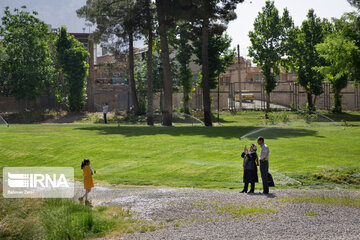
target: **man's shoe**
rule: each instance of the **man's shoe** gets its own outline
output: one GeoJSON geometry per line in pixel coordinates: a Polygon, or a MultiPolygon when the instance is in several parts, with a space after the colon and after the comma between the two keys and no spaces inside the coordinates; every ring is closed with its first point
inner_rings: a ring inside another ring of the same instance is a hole
{"type": "Polygon", "coordinates": [[[263,194],[269,194],[269,192],[263,192],[263,194]]]}
{"type": "Polygon", "coordinates": [[[247,189],[246,191],[245,189],[240,192],[241,193],[247,193],[247,189]]]}
{"type": "Polygon", "coordinates": [[[254,191],[252,190],[247,193],[254,193],[254,191]]]}

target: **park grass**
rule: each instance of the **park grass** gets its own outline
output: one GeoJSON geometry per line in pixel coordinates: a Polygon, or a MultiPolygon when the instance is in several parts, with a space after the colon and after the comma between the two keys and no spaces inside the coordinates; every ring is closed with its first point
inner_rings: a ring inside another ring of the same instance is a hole
{"type": "Polygon", "coordinates": [[[319,215],[319,213],[312,211],[308,211],[310,212],[305,212],[304,215],[309,216],[315,216],[319,215]]]}
{"type": "Polygon", "coordinates": [[[360,140],[360,113],[350,112],[337,119],[335,123],[306,121],[303,114],[288,112],[274,112],[270,123],[264,119],[264,113],[260,111],[246,111],[238,113],[225,112],[220,114],[220,126],[209,128],[198,125],[184,124],[175,124],[175,127],[149,127],[143,124],[108,124],[24,125],[12,125],[8,128],[0,126],[0,167],[31,166],[59,166],[74,167],[76,180],[82,180],[80,165],[83,158],[90,158],[92,167],[98,172],[94,177],[95,181],[113,184],[167,186],[178,187],[219,188],[240,188],[242,180],[242,160],[240,156],[244,146],[255,142],[258,135],[264,136],[270,148],[270,170],[273,174],[278,187],[311,185],[326,186],[340,185],[346,187],[358,187],[360,163],[360,148],[357,144],[360,140]],[[239,141],[239,137],[261,127],[269,128],[239,141]],[[340,181],[332,180],[333,172],[340,171],[339,179],[348,178],[349,180],[340,181]],[[342,124],[344,120],[351,121],[351,125],[342,124]]]}
{"type": "Polygon", "coordinates": [[[74,203],[71,199],[8,199],[2,197],[1,187],[0,189],[0,239],[19,239],[26,240],[47,239],[51,240],[56,239],[85,239],[106,236],[119,236],[126,233],[153,231],[166,226],[159,226],[150,221],[137,219],[133,217],[133,213],[118,206],[99,206],[95,208],[74,203]]]}
{"type": "Polygon", "coordinates": [[[360,207],[360,198],[354,197],[339,197],[324,195],[307,195],[303,196],[295,196],[288,198],[284,198],[280,201],[291,202],[309,203],[320,204],[324,204],[337,205],[353,207],[360,207]]]}
{"type": "Polygon", "coordinates": [[[103,213],[92,209],[86,206],[76,204],[70,200],[58,199],[5,199],[0,196],[0,220],[1,224],[0,239],[80,239],[94,237],[104,236],[113,230],[116,223],[116,221],[110,218],[103,213]]]}
{"type": "Polygon", "coordinates": [[[250,205],[244,205],[232,202],[227,201],[223,202],[215,201],[203,201],[192,204],[196,207],[198,207],[203,211],[209,211],[212,213],[214,212],[219,215],[226,214],[232,215],[232,216],[236,218],[241,217],[248,215],[258,215],[274,213],[276,212],[276,210],[271,208],[263,208],[262,206],[254,204],[250,205]]]}

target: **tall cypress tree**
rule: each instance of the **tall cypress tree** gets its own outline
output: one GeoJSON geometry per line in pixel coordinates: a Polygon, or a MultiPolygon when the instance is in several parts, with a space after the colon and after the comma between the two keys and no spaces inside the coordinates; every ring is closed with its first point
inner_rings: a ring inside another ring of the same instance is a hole
{"type": "Polygon", "coordinates": [[[87,62],[89,55],[88,51],[83,47],[82,43],[76,40],[75,37],[70,35],[67,31],[66,27],[62,26],[55,44],[56,48],[56,59],[61,71],[66,79],[64,91],[61,95],[64,95],[68,97],[68,106],[71,111],[81,111],[85,103],[86,97],[86,78],[88,73],[89,65],[87,62]]]}

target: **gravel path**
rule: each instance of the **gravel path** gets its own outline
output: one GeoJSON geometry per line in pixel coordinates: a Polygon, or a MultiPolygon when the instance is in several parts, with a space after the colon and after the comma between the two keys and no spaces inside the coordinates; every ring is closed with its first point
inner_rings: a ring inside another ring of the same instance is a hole
{"type": "MultiPolygon", "coordinates": [[[[270,195],[256,194],[244,194],[237,191],[172,188],[120,188],[95,187],[91,194],[91,199],[94,205],[115,205],[128,208],[135,212],[137,217],[151,221],[155,224],[164,223],[167,227],[151,232],[126,234],[118,237],[105,239],[360,239],[360,208],[338,205],[282,201],[286,198],[313,196],[348,197],[359,200],[360,192],[343,191],[307,190],[274,190],[270,195]],[[252,208],[257,214],[237,215],[238,211],[252,208]]],[[[76,188],[77,196],[81,188],[76,188]]]]}

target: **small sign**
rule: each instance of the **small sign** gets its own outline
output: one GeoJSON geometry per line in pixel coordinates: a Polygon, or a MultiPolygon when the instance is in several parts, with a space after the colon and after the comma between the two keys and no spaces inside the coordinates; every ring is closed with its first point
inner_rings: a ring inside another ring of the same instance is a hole
{"type": "Polygon", "coordinates": [[[4,198],[74,198],[74,169],[71,167],[5,167],[3,170],[3,194],[4,198]]]}

